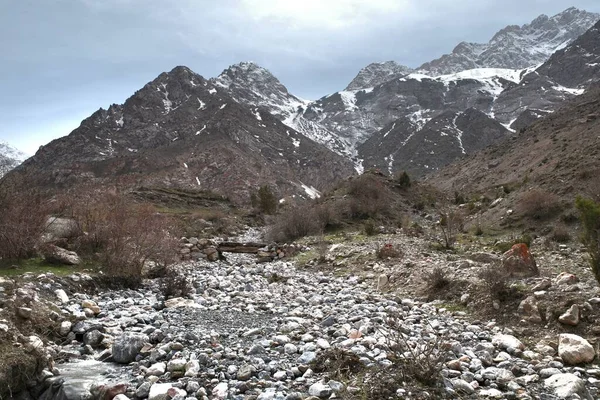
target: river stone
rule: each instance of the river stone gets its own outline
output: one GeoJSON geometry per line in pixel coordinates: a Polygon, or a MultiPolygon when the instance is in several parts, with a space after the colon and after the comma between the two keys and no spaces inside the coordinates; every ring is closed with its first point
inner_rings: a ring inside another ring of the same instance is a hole
{"type": "Polygon", "coordinates": [[[94,329],[89,331],[84,334],[83,341],[84,344],[92,346],[94,348],[100,346],[104,338],[104,335],[100,332],[99,331],[94,329]]]}
{"type": "Polygon", "coordinates": [[[503,349],[515,349],[524,350],[525,348],[522,342],[515,337],[511,335],[501,334],[497,334],[492,339],[492,343],[497,346],[503,349]]]}
{"type": "Polygon", "coordinates": [[[333,392],[332,388],[325,384],[321,382],[317,382],[315,383],[309,387],[309,395],[314,396],[320,398],[328,398],[333,392]]]}
{"type": "Polygon", "coordinates": [[[117,338],[113,344],[112,351],[113,358],[115,362],[125,364],[133,362],[145,343],[149,341],[148,336],[140,333],[125,333],[117,338]]]}
{"type": "Polygon", "coordinates": [[[559,340],[558,353],[564,362],[571,365],[575,365],[590,362],[595,358],[595,351],[591,344],[585,339],[577,335],[565,333],[559,335],[559,340]]]}
{"type": "Polygon", "coordinates": [[[180,371],[184,371],[187,363],[186,359],[180,358],[176,358],[178,359],[172,359],[167,365],[167,369],[169,372],[180,371]]]}
{"type": "Polygon", "coordinates": [[[585,382],[574,374],[568,373],[562,373],[553,375],[544,381],[544,386],[552,390],[559,399],[569,399],[574,398],[575,395],[580,396],[577,398],[592,400],[592,397],[585,387],[585,382]]]}
{"type": "Polygon", "coordinates": [[[60,303],[65,304],[69,303],[69,299],[66,293],[63,289],[57,289],[56,291],[55,289],[55,294],[60,303]]]}
{"type": "Polygon", "coordinates": [[[148,396],[148,400],[166,400],[169,398],[168,393],[169,389],[173,387],[171,383],[154,383],[150,388],[149,394],[148,396]]]}
{"type": "Polygon", "coordinates": [[[237,379],[241,381],[246,381],[250,379],[256,372],[257,371],[255,367],[251,365],[247,364],[240,367],[237,373],[237,379]]]}
{"type": "Polygon", "coordinates": [[[575,304],[573,304],[569,309],[558,318],[559,322],[568,325],[574,326],[578,325],[579,321],[579,307],[575,304]]]}
{"type": "Polygon", "coordinates": [[[158,376],[162,376],[166,371],[166,365],[163,361],[158,363],[153,364],[147,369],[146,373],[147,375],[158,376]]]}

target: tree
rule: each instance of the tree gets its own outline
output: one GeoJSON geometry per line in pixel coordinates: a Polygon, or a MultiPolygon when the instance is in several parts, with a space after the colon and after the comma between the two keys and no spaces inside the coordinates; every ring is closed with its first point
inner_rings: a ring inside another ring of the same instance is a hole
{"type": "Polygon", "coordinates": [[[276,197],[271,190],[268,185],[263,185],[258,189],[257,193],[251,193],[251,200],[252,206],[256,208],[261,212],[265,214],[273,214],[276,212],[278,203],[276,197]]]}
{"type": "Polygon", "coordinates": [[[581,239],[587,250],[590,257],[590,264],[593,273],[597,281],[600,283],[600,204],[591,199],[588,199],[578,196],[575,203],[578,210],[579,210],[583,231],[581,239]]]}

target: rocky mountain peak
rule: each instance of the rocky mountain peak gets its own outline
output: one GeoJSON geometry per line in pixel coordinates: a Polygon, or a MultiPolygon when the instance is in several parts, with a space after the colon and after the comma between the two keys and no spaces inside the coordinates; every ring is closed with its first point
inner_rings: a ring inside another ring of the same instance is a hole
{"type": "Polygon", "coordinates": [[[376,86],[385,82],[410,73],[414,70],[394,61],[387,61],[385,62],[372,63],[360,70],[358,74],[345,89],[347,91],[364,89],[376,86]]]}
{"type": "Polygon", "coordinates": [[[242,62],[231,66],[223,71],[218,77],[210,80],[211,83],[226,90],[236,101],[251,106],[264,108],[272,114],[283,120],[296,113],[298,107],[304,106],[307,102],[289,93],[286,87],[268,70],[252,62],[242,62]]]}
{"type": "Polygon", "coordinates": [[[3,141],[0,141],[0,178],[4,175],[9,171],[17,166],[23,162],[27,157],[27,155],[14,147],[3,141]]]}
{"type": "Polygon", "coordinates": [[[544,62],[556,51],[565,47],[590,28],[600,18],[600,14],[589,12],[572,7],[551,17],[541,15],[534,19],[531,23],[520,26],[516,25],[510,25],[497,32],[488,43],[484,44],[462,42],[452,52],[430,62],[424,64],[419,68],[419,72],[433,76],[455,73],[466,69],[481,68],[498,68],[519,69],[537,65],[544,62]]]}

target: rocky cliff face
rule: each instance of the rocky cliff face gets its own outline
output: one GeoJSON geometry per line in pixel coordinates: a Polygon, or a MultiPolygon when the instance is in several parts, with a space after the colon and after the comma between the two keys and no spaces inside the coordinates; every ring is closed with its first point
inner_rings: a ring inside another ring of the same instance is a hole
{"type": "Polygon", "coordinates": [[[585,32],[600,19],[600,14],[592,13],[574,8],[570,8],[552,17],[542,15],[538,17],[529,24],[508,26],[496,33],[488,43],[482,44],[461,42],[451,53],[424,64],[418,68],[419,72],[434,76],[454,73],[468,69],[479,68],[503,68],[518,69],[538,65],[544,62],[555,52],[563,48],[585,32]]]}
{"type": "Polygon", "coordinates": [[[24,153],[9,145],[8,143],[0,141],[0,178],[23,162],[27,157],[24,153]]]}
{"type": "Polygon", "coordinates": [[[26,182],[46,187],[71,186],[87,182],[93,182],[133,187],[146,185],[186,187],[212,191],[226,195],[239,202],[249,200],[249,191],[268,183],[282,195],[314,196],[316,190],[323,189],[329,184],[352,173],[352,167],[349,162],[282,123],[263,109],[250,108],[237,102],[229,96],[223,88],[184,67],[177,67],[168,73],[164,73],[138,91],[122,105],[113,105],[107,110],[101,109],[82,122],[81,126],[70,134],[43,147],[15,173],[7,176],[14,183],[26,182]]]}

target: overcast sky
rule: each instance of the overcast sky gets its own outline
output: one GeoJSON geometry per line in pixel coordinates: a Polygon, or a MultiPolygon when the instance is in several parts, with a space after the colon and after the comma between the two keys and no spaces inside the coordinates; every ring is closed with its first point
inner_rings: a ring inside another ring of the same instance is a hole
{"type": "Polygon", "coordinates": [[[414,67],[451,51],[460,41],[487,42],[495,32],[509,24],[524,25],[540,14],[553,15],[571,6],[600,13],[600,1],[596,0],[213,0],[0,0],[0,47],[2,58],[0,65],[0,138],[31,154],[41,145],[76,128],[82,120],[99,108],[122,102],[149,81],[178,65],[184,65],[207,78],[215,76],[230,65],[242,61],[253,61],[270,70],[294,94],[307,99],[315,99],[344,88],[361,68],[372,62],[392,60],[414,67]]]}

